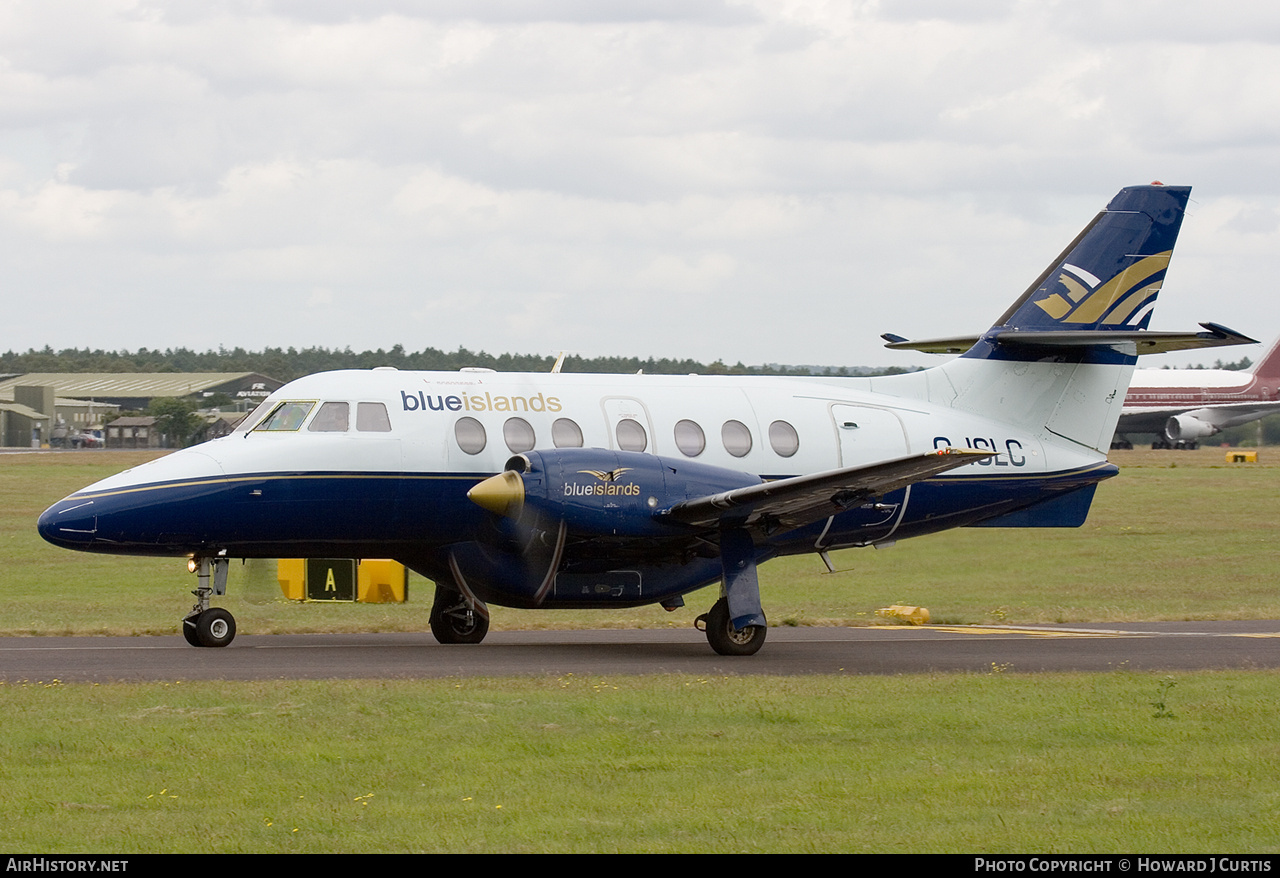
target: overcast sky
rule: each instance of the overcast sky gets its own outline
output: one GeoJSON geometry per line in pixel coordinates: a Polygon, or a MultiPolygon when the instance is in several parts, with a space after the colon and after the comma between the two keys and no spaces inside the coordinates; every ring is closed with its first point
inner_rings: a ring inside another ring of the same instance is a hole
{"type": "Polygon", "coordinates": [[[845,2],[794,0],[0,0],[0,349],[320,346],[621,355],[836,365],[924,365],[928,356],[884,351],[879,333],[932,336],[984,330],[1121,186],[1154,181],[1195,186],[1190,209],[1151,328],[1180,330],[1213,320],[1268,341],[1280,333],[1280,4],[1088,0],[921,0],[845,2]]]}

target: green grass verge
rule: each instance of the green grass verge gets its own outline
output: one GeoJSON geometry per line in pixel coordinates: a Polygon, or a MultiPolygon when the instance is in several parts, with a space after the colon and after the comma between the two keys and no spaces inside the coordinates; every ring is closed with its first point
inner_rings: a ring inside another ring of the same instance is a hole
{"type": "MultiPolygon", "coordinates": [[[[1160,852],[1272,852],[1280,830],[1280,749],[1274,741],[1280,673],[1014,675],[993,668],[990,674],[799,678],[565,677],[543,679],[63,685],[52,679],[0,683],[5,735],[0,736],[0,845],[15,853],[526,851],[1160,852]]],[[[1069,531],[963,530],[909,542],[890,550],[839,552],[836,564],[854,571],[828,577],[814,558],[776,561],[763,569],[765,605],[775,624],[862,623],[888,602],[928,605],[942,622],[1019,622],[1191,618],[1280,618],[1280,598],[1274,592],[1276,466],[1227,467],[1214,449],[1193,454],[1117,454],[1124,474],[1101,487],[1087,526],[1069,531]]],[[[179,561],[96,557],[47,547],[33,531],[36,514],[55,499],[141,459],[140,455],[0,455],[0,634],[173,633],[193,582],[179,561]]],[[[236,568],[227,602],[246,631],[426,630],[430,584],[415,579],[406,606],[294,604],[280,600],[269,568],[236,568]]],[[[495,611],[495,628],[686,625],[704,608],[696,597],[671,616],[654,609],[583,613],[495,611]]]]}
{"type": "Polygon", "coordinates": [[[6,733],[0,737],[0,796],[6,804],[0,846],[11,852],[613,852],[1273,852],[1280,825],[1280,751],[1274,736],[1280,674],[1223,672],[1165,676],[1136,674],[1020,676],[995,672],[985,675],[783,678],[562,678],[537,680],[365,681],[116,685],[1,684],[6,733]]]}

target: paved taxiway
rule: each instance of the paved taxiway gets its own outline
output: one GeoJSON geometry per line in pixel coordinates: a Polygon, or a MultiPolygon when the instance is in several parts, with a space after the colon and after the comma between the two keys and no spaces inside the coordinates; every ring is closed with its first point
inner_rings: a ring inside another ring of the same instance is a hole
{"type": "Polygon", "coordinates": [[[137,681],[362,678],[436,678],[457,676],[683,674],[889,674],[937,671],[1008,672],[1280,668],[1280,621],[1144,623],[1085,626],[1005,627],[771,628],[764,649],[754,657],[729,659],[714,655],[699,632],[688,629],[494,632],[479,646],[441,646],[428,634],[384,634],[240,636],[226,649],[196,649],[178,637],[72,637],[0,638],[0,679],[12,682],[137,681]]]}

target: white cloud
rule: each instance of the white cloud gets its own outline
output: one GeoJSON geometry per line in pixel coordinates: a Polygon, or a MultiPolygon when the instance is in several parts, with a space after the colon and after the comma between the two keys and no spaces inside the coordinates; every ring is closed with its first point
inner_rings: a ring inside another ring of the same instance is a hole
{"type": "Polygon", "coordinates": [[[373,2],[99,0],[75,6],[17,0],[0,7],[0,261],[10,296],[2,346],[391,346],[672,356],[752,362],[903,363],[879,348],[878,333],[939,334],[983,328],[1120,186],[1158,178],[1198,188],[1155,323],[1166,327],[1212,318],[1266,338],[1280,333],[1264,290],[1280,218],[1276,78],[1280,68],[1280,13],[1258,3],[1235,4],[1230,15],[1162,3],[900,2],[716,2],[547,0],[537,3],[388,0],[373,2]],[[626,332],[600,333],[601,310],[624,317],[626,332]],[[207,315],[232,315],[212,339],[207,315]],[[71,305],[49,319],[49,298],[71,305]]]}

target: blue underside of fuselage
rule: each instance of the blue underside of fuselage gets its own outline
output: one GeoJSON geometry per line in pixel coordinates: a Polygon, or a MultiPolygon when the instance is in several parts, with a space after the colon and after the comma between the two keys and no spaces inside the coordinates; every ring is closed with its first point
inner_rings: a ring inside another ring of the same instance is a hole
{"type": "MultiPolygon", "coordinates": [[[[649,540],[642,547],[604,535],[570,535],[551,591],[546,590],[546,571],[519,555],[504,551],[505,523],[468,500],[465,493],[489,474],[268,473],[266,474],[157,483],[124,490],[75,494],[50,507],[38,520],[43,538],[61,547],[108,554],[179,556],[223,553],[232,558],[324,557],[395,558],[433,579],[447,578],[451,555],[478,596],[490,602],[518,606],[616,606],[656,602],[709,584],[720,578],[720,560],[689,551],[696,535],[674,525],[670,542],[649,540]]],[[[760,558],[908,538],[960,526],[1006,523],[1017,526],[1077,526],[1083,522],[1096,483],[1116,473],[1114,465],[1102,463],[1075,471],[1016,477],[949,476],[925,481],[825,519],[804,528],[756,540],[760,558]]]]}

